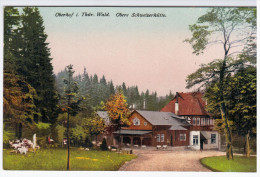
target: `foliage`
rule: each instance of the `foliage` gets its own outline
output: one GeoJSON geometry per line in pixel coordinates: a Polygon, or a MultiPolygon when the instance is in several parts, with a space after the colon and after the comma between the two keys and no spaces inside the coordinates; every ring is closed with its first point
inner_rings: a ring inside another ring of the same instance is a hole
{"type": "Polygon", "coordinates": [[[93,143],[92,142],[89,138],[88,136],[85,140],[85,146],[88,148],[92,148],[93,147],[93,143]]]}
{"type": "Polygon", "coordinates": [[[120,127],[128,126],[131,124],[128,119],[128,117],[130,114],[130,109],[129,111],[124,95],[123,96],[122,92],[117,92],[116,94],[111,96],[109,100],[105,103],[105,110],[109,112],[108,113],[112,126],[115,127],[115,130],[119,130],[122,128],[120,127]]]}
{"type": "Polygon", "coordinates": [[[252,157],[248,158],[241,156],[234,156],[234,159],[232,160],[227,160],[225,156],[219,156],[217,157],[208,157],[201,159],[201,163],[210,169],[214,171],[223,172],[256,172],[256,157],[252,157]]]}
{"type": "Polygon", "coordinates": [[[56,133],[57,131],[57,136],[56,141],[60,143],[60,144],[63,143],[64,137],[65,139],[65,134],[64,136],[66,129],[64,126],[58,124],[55,128],[56,133]]]}
{"type": "Polygon", "coordinates": [[[10,145],[9,144],[9,140],[15,139],[15,135],[12,130],[11,132],[5,124],[2,125],[4,125],[3,130],[3,146],[4,148],[8,148],[10,145]]]}
{"type": "Polygon", "coordinates": [[[203,15],[199,17],[196,24],[190,25],[190,29],[192,33],[192,38],[184,40],[192,45],[193,51],[196,55],[202,54],[206,48],[211,45],[222,45],[223,49],[223,59],[216,60],[206,65],[202,65],[195,73],[191,74],[187,77],[187,88],[190,88],[195,85],[200,85],[200,87],[204,87],[212,86],[218,98],[217,104],[221,114],[223,127],[226,138],[226,155],[228,159],[233,158],[232,145],[231,127],[229,114],[225,96],[225,85],[230,74],[235,72],[242,68],[248,64],[253,64],[250,52],[248,51],[254,51],[255,44],[256,27],[255,22],[256,17],[255,8],[232,8],[214,7],[209,10],[203,15]],[[241,54],[239,58],[238,54],[241,54]]]}
{"type": "Polygon", "coordinates": [[[240,131],[237,131],[243,135],[245,135],[249,131],[252,133],[256,133],[256,78],[256,68],[252,67],[250,67],[239,70],[239,72],[235,74],[235,76],[229,78],[229,85],[226,91],[227,93],[231,93],[225,98],[228,100],[228,108],[231,118],[235,123],[236,129],[240,131]]]}
{"type": "MultiPolygon", "coordinates": [[[[248,67],[246,68],[242,68],[238,71],[233,76],[229,75],[226,79],[225,84],[224,95],[225,99],[224,101],[227,106],[229,120],[228,121],[229,126],[232,127],[234,133],[236,133],[241,136],[245,136],[249,133],[252,137],[256,132],[256,67],[248,67]]],[[[222,117],[217,110],[220,102],[221,102],[219,94],[219,83],[215,83],[206,89],[205,96],[208,101],[207,110],[212,113],[216,117],[222,117]]],[[[222,131],[225,127],[223,120],[219,119],[215,121],[215,129],[222,131]]]]}
{"type": "MultiPolygon", "coordinates": [[[[33,153],[28,153],[27,155],[13,154],[9,153],[9,150],[3,150],[3,168],[6,170],[66,170],[66,159],[63,157],[67,150],[63,149],[51,148],[53,149],[41,149],[33,153]]],[[[82,150],[82,151],[75,149],[77,148],[71,148],[71,170],[75,170],[98,171],[111,171],[118,170],[126,161],[130,161],[136,157],[135,155],[123,154],[118,154],[113,152],[105,151],[86,151],[82,150]]]]}
{"type": "MultiPolygon", "coordinates": [[[[78,83],[79,87],[78,95],[85,98],[80,102],[81,111],[85,113],[84,117],[90,117],[94,111],[101,110],[100,105],[101,102],[106,102],[111,95],[115,94],[116,89],[122,90],[123,94],[127,101],[127,103],[131,109],[144,109],[158,111],[162,109],[174,96],[171,92],[165,96],[159,98],[156,92],[149,92],[149,89],[145,92],[139,92],[138,86],[128,86],[124,83],[121,85],[114,86],[113,81],[107,81],[105,76],[102,76],[100,80],[96,74],[93,76],[88,74],[85,67],[83,74],[76,75],[73,79],[73,81],[78,83]],[[145,109],[144,107],[145,104],[145,109]]],[[[66,69],[56,74],[56,83],[57,89],[60,95],[64,95],[63,79],[68,78],[67,71],[66,69]]]]}
{"type": "Polygon", "coordinates": [[[15,39],[12,40],[12,52],[16,59],[15,64],[17,67],[17,73],[36,90],[39,99],[35,103],[39,109],[41,113],[40,121],[54,123],[57,115],[56,113],[57,103],[56,93],[54,89],[54,81],[53,68],[51,63],[50,52],[48,46],[47,39],[47,35],[44,31],[43,20],[38,9],[33,7],[25,7],[21,15],[20,26],[15,29],[14,32],[16,35],[15,39]]]}
{"type": "Polygon", "coordinates": [[[34,88],[18,76],[14,74],[8,73],[4,73],[4,94],[3,98],[4,112],[4,122],[11,126],[12,126],[17,138],[23,137],[22,136],[22,130],[21,129],[17,130],[18,123],[20,127],[23,126],[28,126],[32,128],[33,128],[34,124],[35,117],[41,116],[37,109],[35,105],[35,100],[37,100],[37,94],[34,88]]]}
{"type": "Polygon", "coordinates": [[[101,150],[108,150],[108,148],[107,143],[105,138],[103,138],[101,146],[100,145],[101,150]]]}
{"type": "Polygon", "coordinates": [[[92,117],[86,119],[86,124],[85,124],[88,128],[89,129],[89,133],[92,135],[97,135],[103,133],[105,129],[105,125],[104,120],[95,113],[94,112],[92,117]]]}

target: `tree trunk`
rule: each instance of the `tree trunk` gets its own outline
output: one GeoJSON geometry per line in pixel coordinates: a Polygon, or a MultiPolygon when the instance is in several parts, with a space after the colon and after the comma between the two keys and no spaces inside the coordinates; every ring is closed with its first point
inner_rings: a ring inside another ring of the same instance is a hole
{"type": "Polygon", "coordinates": [[[250,150],[249,137],[249,131],[246,135],[246,157],[250,157],[250,150]]]}
{"type": "Polygon", "coordinates": [[[16,139],[19,139],[19,136],[18,133],[19,135],[18,130],[18,123],[15,123],[15,135],[16,139]]]}
{"type": "Polygon", "coordinates": [[[67,157],[68,155],[67,160],[67,170],[70,170],[70,144],[69,129],[69,110],[68,110],[67,125],[67,157]]]}
{"type": "Polygon", "coordinates": [[[122,139],[121,134],[121,128],[120,126],[119,133],[119,143],[118,152],[120,152],[121,148],[121,137],[122,139]]]}
{"type": "Polygon", "coordinates": [[[220,109],[223,122],[225,126],[224,125],[224,130],[226,142],[226,156],[228,160],[231,159],[233,159],[233,155],[232,140],[231,132],[230,128],[228,124],[228,120],[226,106],[224,102],[225,101],[224,96],[224,79],[225,75],[226,61],[226,54],[224,58],[224,59],[220,72],[220,77],[219,81],[220,87],[220,91],[219,89],[221,103],[220,104],[220,109]]]}
{"type": "Polygon", "coordinates": [[[96,150],[97,148],[97,137],[98,135],[96,133],[96,150]]]}
{"type": "Polygon", "coordinates": [[[18,130],[19,128],[18,135],[18,139],[21,139],[22,137],[22,124],[20,122],[19,125],[18,130]]]}

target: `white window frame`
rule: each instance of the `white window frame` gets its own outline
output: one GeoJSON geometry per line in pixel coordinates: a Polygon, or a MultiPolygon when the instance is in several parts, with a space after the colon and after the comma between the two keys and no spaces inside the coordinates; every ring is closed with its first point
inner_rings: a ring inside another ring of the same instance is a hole
{"type": "Polygon", "coordinates": [[[133,120],[133,125],[136,126],[140,126],[140,121],[136,116],[133,120]],[[137,123],[137,124],[136,125],[136,123],[137,123]]]}
{"type": "Polygon", "coordinates": [[[201,118],[201,124],[202,126],[205,125],[205,118],[201,118]]]}
{"type": "Polygon", "coordinates": [[[214,121],[211,117],[210,120],[210,125],[214,125],[214,121]]]}
{"type": "Polygon", "coordinates": [[[196,120],[196,125],[198,125],[199,127],[200,123],[200,118],[197,117],[196,120]]]}
{"type": "Polygon", "coordinates": [[[165,140],[164,134],[161,134],[161,142],[164,142],[165,140]]]}
{"type": "Polygon", "coordinates": [[[196,125],[196,118],[194,116],[192,119],[192,124],[195,125],[196,125]]]}
{"type": "Polygon", "coordinates": [[[180,141],[186,141],[186,134],[184,133],[185,134],[180,134],[180,141]]]}
{"type": "Polygon", "coordinates": [[[205,125],[207,125],[208,127],[209,123],[209,118],[205,118],[205,125]]]}
{"type": "Polygon", "coordinates": [[[211,134],[211,144],[216,144],[216,134],[211,134]],[[212,135],[215,135],[214,139],[213,137],[212,139],[212,135]]]}
{"type": "Polygon", "coordinates": [[[157,142],[160,142],[160,134],[157,134],[157,142]]]}
{"type": "Polygon", "coordinates": [[[193,145],[198,145],[199,136],[197,135],[193,135],[193,145]],[[195,143],[194,142],[195,139],[195,143]],[[196,137],[197,138],[195,138],[195,137],[196,137]]]}

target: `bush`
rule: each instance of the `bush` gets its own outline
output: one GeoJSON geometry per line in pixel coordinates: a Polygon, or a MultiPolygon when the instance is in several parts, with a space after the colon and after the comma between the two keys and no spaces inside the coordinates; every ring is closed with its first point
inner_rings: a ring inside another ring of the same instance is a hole
{"type": "Polygon", "coordinates": [[[108,148],[107,143],[105,138],[104,137],[101,145],[101,147],[100,145],[101,150],[108,150],[108,148]]]}
{"type": "Polygon", "coordinates": [[[93,143],[88,139],[90,138],[86,138],[85,143],[87,148],[92,148],[93,147],[93,143]]]}
{"type": "Polygon", "coordinates": [[[4,129],[3,132],[3,147],[5,148],[9,148],[10,147],[9,140],[11,140],[15,138],[14,133],[10,131],[8,131],[4,129]]]}

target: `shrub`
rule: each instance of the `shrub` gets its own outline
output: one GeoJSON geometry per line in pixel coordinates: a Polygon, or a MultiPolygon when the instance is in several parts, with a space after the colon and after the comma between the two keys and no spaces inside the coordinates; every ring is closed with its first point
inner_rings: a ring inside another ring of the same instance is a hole
{"type": "Polygon", "coordinates": [[[88,137],[87,137],[85,141],[86,147],[88,148],[92,148],[93,147],[93,143],[90,141],[88,137]]]}
{"type": "Polygon", "coordinates": [[[101,145],[101,147],[100,145],[101,150],[108,150],[108,148],[107,143],[105,138],[104,137],[101,145]]]}

